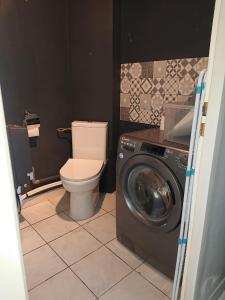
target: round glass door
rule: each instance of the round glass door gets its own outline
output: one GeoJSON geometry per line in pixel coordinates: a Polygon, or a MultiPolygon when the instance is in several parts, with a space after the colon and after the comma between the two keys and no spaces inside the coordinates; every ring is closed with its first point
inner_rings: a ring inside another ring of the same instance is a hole
{"type": "Polygon", "coordinates": [[[121,181],[120,189],[124,196],[124,199],[129,209],[135,217],[150,227],[154,230],[170,231],[176,227],[179,222],[181,217],[183,193],[176,177],[166,165],[161,161],[148,155],[137,155],[127,161],[122,170],[120,179],[121,181]]]}
{"type": "Polygon", "coordinates": [[[172,195],[171,190],[168,184],[155,170],[148,166],[138,166],[129,173],[127,183],[127,191],[130,201],[130,207],[140,213],[143,217],[151,222],[159,223],[160,226],[165,222],[168,216],[169,212],[173,205],[173,199],[172,195]]]}

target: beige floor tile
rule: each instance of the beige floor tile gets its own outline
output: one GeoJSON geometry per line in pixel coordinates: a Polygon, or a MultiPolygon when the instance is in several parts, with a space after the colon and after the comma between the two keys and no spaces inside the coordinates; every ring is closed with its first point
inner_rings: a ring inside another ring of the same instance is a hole
{"type": "Polygon", "coordinates": [[[24,256],[24,262],[25,266],[28,289],[29,290],[46,280],[50,277],[61,271],[66,268],[65,264],[54,252],[48,245],[45,245],[25,255],[24,256]]]}
{"type": "Polygon", "coordinates": [[[135,272],[133,272],[130,274],[117,284],[110,290],[103,295],[103,296],[99,298],[102,300],[115,300],[119,299],[126,300],[167,300],[168,298],[153,286],[146,280],[135,272]]]}
{"type": "Polygon", "coordinates": [[[56,211],[55,206],[50,203],[48,202],[50,201],[46,201],[26,208],[22,210],[22,213],[26,220],[31,224],[32,224],[36,223],[40,221],[56,214],[56,211]]]}
{"type": "Polygon", "coordinates": [[[35,196],[29,197],[23,200],[23,204],[22,207],[23,209],[29,207],[40,203],[48,200],[46,195],[47,195],[46,191],[45,193],[39,194],[35,196]]]}
{"type": "Polygon", "coordinates": [[[103,243],[107,243],[108,242],[116,237],[116,221],[114,217],[110,214],[106,214],[84,225],[84,228],[93,235],[100,241],[103,243]]]}
{"type": "Polygon", "coordinates": [[[77,277],[70,269],[66,269],[43,283],[39,286],[30,291],[29,296],[29,300],[93,300],[97,298],[93,295],[90,291],[77,277]]]}
{"type": "Polygon", "coordinates": [[[105,245],[117,255],[131,267],[133,268],[137,268],[139,266],[143,263],[143,260],[141,259],[132,252],[127,248],[120,243],[117,239],[115,239],[112,241],[105,245]]]}
{"type": "Polygon", "coordinates": [[[26,228],[27,227],[30,225],[23,216],[21,213],[19,216],[19,225],[20,229],[26,228]]]}
{"type": "Polygon", "coordinates": [[[33,226],[43,238],[45,241],[49,242],[73,230],[78,227],[79,227],[79,224],[78,224],[69,217],[63,213],[59,213],[59,214],[53,216],[33,225],[33,226]]]}
{"type": "MultiPolygon", "coordinates": [[[[111,251],[104,247],[101,248],[89,255],[79,262],[73,265],[71,268],[86,285],[93,291],[96,296],[100,296],[101,295],[115,284],[121,280],[124,276],[128,274],[131,270],[127,265],[111,252],[111,251]]],[[[122,299],[121,297],[116,299],[122,299]]]]}
{"type": "Polygon", "coordinates": [[[104,197],[102,205],[102,209],[106,210],[105,211],[109,212],[115,209],[116,207],[116,194],[115,192],[113,193],[106,193],[104,197]]]}
{"type": "Polygon", "coordinates": [[[69,265],[70,265],[78,261],[90,253],[94,251],[100,247],[102,245],[97,240],[82,228],[78,228],[73,231],[67,234],[62,237],[57,239],[50,243],[51,246],[65,262],[69,265]]]}
{"type": "Polygon", "coordinates": [[[110,210],[110,214],[112,214],[115,218],[116,216],[116,209],[115,209],[111,211],[110,210]]]}
{"type": "Polygon", "coordinates": [[[59,189],[58,189],[48,193],[47,197],[51,204],[52,203],[56,208],[57,212],[64,211],[68,210],[69,208],[69,193],[64,190],[66,189],[61,188],[59,189]]]}
{"type": "Polygon", "coordinates": [[[147,263],[145,263],[135,270],[139,273],[149,281],[163,292],[169,297],[171,297],[172,293],[173,281],[169,278],[157,270],[147,263]]]}
{"type": "Polygon", "coordinates": [[[104,215],[105,214],[107,213],[103,210],[101,208],[94,216],[88,219],[82,220],[77,222],[81,225],[83,225],[99,217],[100,216],[104,215]]]}
{"type": "Polygon", "coordinates": [[[45,244],[45,242],[35,231],[31,226],[30,226],[21,230],[21,238],[23,254],[25,254],[45,244]]]}

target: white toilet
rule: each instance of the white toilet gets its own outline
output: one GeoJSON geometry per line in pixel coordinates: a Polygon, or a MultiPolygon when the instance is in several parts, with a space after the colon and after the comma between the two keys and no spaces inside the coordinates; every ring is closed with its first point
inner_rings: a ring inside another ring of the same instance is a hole
{"type": "Polygon", "coordinates": [[[99,181],[103,170],[106,164],[107,131],[108,127],[108,122],[97,122],[75,121],[72,124],[72,142],[73,158],[68,160],[60,170],[60,175],[63,186],[70,194],[70,216],[75,220],[79,220],[86,219],[94,215],[97,202],[99,198],[99,181]]]}

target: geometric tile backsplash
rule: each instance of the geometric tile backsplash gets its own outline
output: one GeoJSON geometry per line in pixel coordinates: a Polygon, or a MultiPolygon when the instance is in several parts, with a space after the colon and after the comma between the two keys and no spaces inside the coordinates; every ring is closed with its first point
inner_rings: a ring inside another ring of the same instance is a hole
{"type": "Polygon", "coordinates": [[[182,104],[187,102],[194,97],[198,78],[199,74],[202,70],[207,68],[208,60],[207,56],[202,58],[194,58],[178,59],[136,63],[121,64],[120,104],[120,120],[150,124],[159,126],[163,112],[165,103],[173,103],[182,104]]]}

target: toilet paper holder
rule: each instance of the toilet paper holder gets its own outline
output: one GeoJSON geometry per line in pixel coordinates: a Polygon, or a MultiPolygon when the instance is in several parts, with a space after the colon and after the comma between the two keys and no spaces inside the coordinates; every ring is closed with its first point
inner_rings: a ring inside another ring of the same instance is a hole
{"type": "Polygon", "coordinates": [[[29,138],[31,138],[39,136],[40,120],[39,116],[35,113],[30,113],[30,112],[26,110],[24,116],[23,124],[27,127],[28,135],[29,138]]]}

